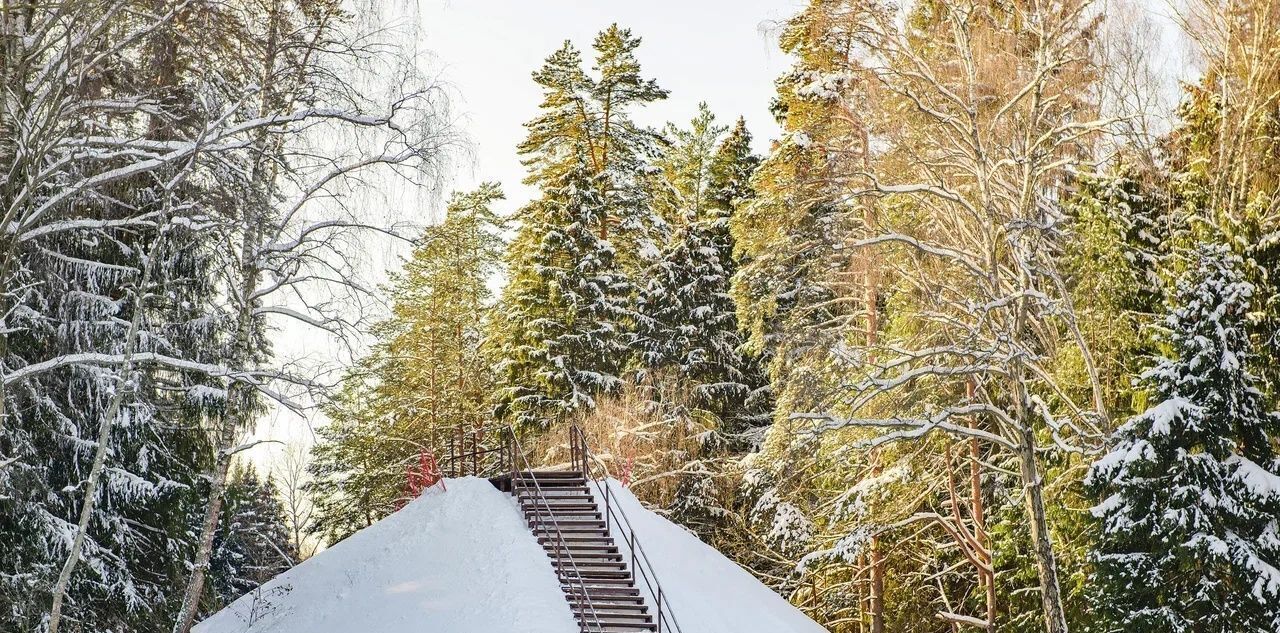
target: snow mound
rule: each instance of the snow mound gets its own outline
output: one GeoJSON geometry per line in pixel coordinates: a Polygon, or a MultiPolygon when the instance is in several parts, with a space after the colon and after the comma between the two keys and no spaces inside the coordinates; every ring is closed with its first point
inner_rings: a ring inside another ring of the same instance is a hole
{"type": "MultiPolygon", "coordinates": [[[[816,623],[749,573],[686,530],[643,507],[635,497],[615,479],[607,482],[613,503],[621,507],[630,523],[662,586],[664,598],[683,633],[827,633],[826,629],[816,623]]],[[[625,531],[611,524],[612,535],[626,557],[630,557],[625,531]]],[[[637,584],[646,595],[651,612],[656,612],[656,601],[647,591],[644,581],[637,572],[637,584]]],[[[602,483],[596,482],[594,493],[603,512],[602,483]]]]}
{"type": "Polygon", "coordinates": [[[398,512],[344,540],[267,583],[196,626],[193,633],[397,633],[415,631],[435,633],[495,633],[506,630],[527,633],[574,633],[578,630],[550,562],[525,523],[513,498],[495,489],[487,480],[470,477],[446,480],[447,492],[434,488],[398,512]]]}

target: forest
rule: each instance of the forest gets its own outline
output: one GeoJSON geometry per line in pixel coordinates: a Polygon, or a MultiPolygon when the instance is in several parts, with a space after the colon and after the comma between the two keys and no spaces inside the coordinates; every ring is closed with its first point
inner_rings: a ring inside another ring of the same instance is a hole
{"type": "Polygon", "coordinates": [[[568,429],[581,428],[607,471],[641,500],[744,568],[832,633],[1089,632],[1280,633],[1280,1],[1190,0],[1159,5],[1169,23],[1154,21],[1152,4],[1116,0],[806,0],[770,30],[790,68],[773,82],[778,137],[756,141],[741,114],[703,107],[661,127],[640,122],[669,91],[643,67],[644,35],[618,23],[524,61],[542,98],[516,147],[532,196],[502,214],[511,182],[445,194],[467,142],[447,88],[419,54],[432,41],[396,23],[391,4],[361,0],[0,0],[0,632],[179,633],[309,556],[396,512],[417,494],[426,456],[444,462],[456,440],[494,447],[514,433],[547,468],[569,463],[568,429]],[[260,469],[258,424],[276,410],[322,413],[316,443],[260,469]],[[305,331],[348,348],[353,359],[332,376],[276,350],[283,332],[305,331]],[[388,213],[390,190],[441,193],[437,221],[388,213]],[[1162,77],[1161,29],[1175,29],[1188,67],[1176,83],[1162,77]],[[400,244],[403,265],[383,274],[371,252],[400,244]]]}

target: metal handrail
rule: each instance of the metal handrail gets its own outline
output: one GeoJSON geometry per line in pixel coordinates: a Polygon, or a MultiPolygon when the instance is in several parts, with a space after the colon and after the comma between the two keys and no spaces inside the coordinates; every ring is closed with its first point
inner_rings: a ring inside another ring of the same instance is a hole
{"type": "MultiPolygon", "coordinates": [[[[568,580],[571,588],[575,579],[580,593],[580,600],[589,608],[591,617],[597,630],[603,629],[598,612],[588,593],[583,575],[569,550],[562,531],[536,476],[533,475],[534,470],[519,442],[514,428],[508,428],[508,432],[510,462],[509,467],[513,493],[515,489],[516,476],[520,469],[517,463],[517,455],[524,465],[524,470],[530,473],[529,479],[533,481],[536,492],[535,497],[546,510],[546,516],[550,517],[556,541],[555,549],[557,574],[563,580],[568,580]],[[566,557],[573,572],[573,578],[566,579],[563,572],[564,566],[562,562],[566,557]]],[[[581,633],[588,633],[586,613],[582,613],[583,617],[579,623],[581,633]]],[[[585,471],[582,476],[587,479],[585,471]]]]}
{"type": "Polygon", "coordinates": [[[570,441],[571,461],[575,468],[580,468],[585,478],[603,493],[605,511],[606,529],[611,531],[611,526],[616,522],[621,529],[625,526],[625,534],[631,555],[631,567],[634,579],[637,569],[657,604],[658,633],[662,632],[664,622],[668,622],[667,630],[677,633],[683,633],[669,602],[664,602],[664,592],[651,563],[644,551],[632,525],[624,510],[619,505],[615,514],[611,496],[611,489],[607,482],[603,485],[590,475],[590,469],[594,456],[590,450],[585,434],[577,425],[570,428],[570,441]],[[636,566],[637,560],[642,563],[643,567],[636,566]]]}
{"type": "Polygon", "coordinates": [[[442,464],[448,464],[448,471],[452,477],[460,477],[468,474],[478,476],[488,468],[482,469],[484,459],[489,455],[494,454],[498,456],[496,467],[500,470],[502,466],[504,446],[500,446],[496,448],[483,449],[480,437],[486,435],[486,428],[482,426],[474,429],[459,427],[449,433],[447,441],[448,455],[440,460],[442,464]],[[473,450],[467,451],[467,447],[473,450]]]}

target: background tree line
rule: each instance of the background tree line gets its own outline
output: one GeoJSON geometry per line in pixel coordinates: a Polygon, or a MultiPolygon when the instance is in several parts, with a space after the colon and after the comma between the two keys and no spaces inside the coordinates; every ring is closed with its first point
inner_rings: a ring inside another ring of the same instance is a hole
{"type": "Polygon", "coordinates": [[[369,333],[376,341],[335,387],[271,352],[271,335],[286,320],[353,341],[372,294],[355,257],[371,233],[399,233],[360,201],[374,171],[433,185],[455,139],[439,92],[380,30],[379,16],[333,0],[103,0],[0,4],[0,592],[0,629],[185,632],[194,621],[297,561],[310,531],[336,542],[407,502],[406,471],[459,432],[487,445],[506,427],[524,434],[546,465],[565,463],[564,427],[582,425],[611,473],[835,631],[1280,631],[1280,468],[1276,408],[1280,86],[1280,4],[1259,0],[1195,1],[1176,12],[1202,72],[1165,108],[1148,44],[1154,29],[1134,7],[1080,1],[891,3],[812,0],[778,31],[793,68],[778,79],[773,110],[784,133],[757,157],[744,122],[725,127],[705,106],[688,122],[655,129],[636,122],[639,111],[668,94],[637,62],[640,37],[614,24],[584,52],[567,41],[532,75],[544,98],[518,149],[537,194],[508,219],[495,213],[499,184],[456,194],[384,290],[392,309],[369,333]],[[330,419],[304,476],[298,458],[275,480],[235,464],[255,421],[271,406],[295,407],[321,393],[330,419]]]}
{"type": "Polygon", "coordinates": [[[313,469],[335,539],[389,512],[403,491],[395,477],[342,489],[361,477],[398,472],[457,424],[479,433],[512,426],[533,439],[547,465],[566,462],[562,428],[577,423],[590,433],[608,467],[641,496],[738,561],[833,631],[1277,631],[1280,485],[1275,408],[1277,165],[1280,51],[1275,2],[1195,2],[1174,12],[1202,71],[1168,108],[1149,44],[1159,31],[1138,7],[1121,4],[814,0],[780,28],[780,43],[794,67],[779,79],[773,109],[784,132],[764,157],[753,156],[744,124],[726,130],[705,107],[689,124],[650,130],[633,122],[638,109],[666,95],[634,59],[639,39],[614,25],[596,37],[590,71],[572,43],[552,53],[534,76],[545,98],[519,149],[539,196],[520,207],[502,257],[483,247],[472,265],[502,265],[506,285],[495,297],[476,275],[463,282],[430,277],[398,287],[395,332],[428,331],[448,320],[407,310],[468,286],[458,301],[483,307],[452,342],[484,362],[472,416],[435,381],[402,386],[395,364],[352,381],[339,407],[313,469]],[[365,397],[386,401],[450,398],[460,413],[452,418],[397,404],[364,424],[365,397]]]}

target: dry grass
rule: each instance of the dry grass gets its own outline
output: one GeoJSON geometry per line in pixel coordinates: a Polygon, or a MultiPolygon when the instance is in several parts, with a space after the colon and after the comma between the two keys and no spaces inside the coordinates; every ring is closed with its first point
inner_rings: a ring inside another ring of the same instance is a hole
{"type": "Polygon", "coordinates": [[[594,458],[592,468],[595,476],[609,476],[625,482],[640,499],[653,506],[668,507],[673,499],[682,475],[694,467],[701,456],[703,442],[714,429],[714,418],[688,407],[689,395],[674,378],[659,377],[641,383],[629,382],[618,394],[600,397],[594,409],[552,426],[538,438],[529,443],[533,458],[551,469],[569,467],[568,427],[575,424],[583,430],[594,458]]]}

